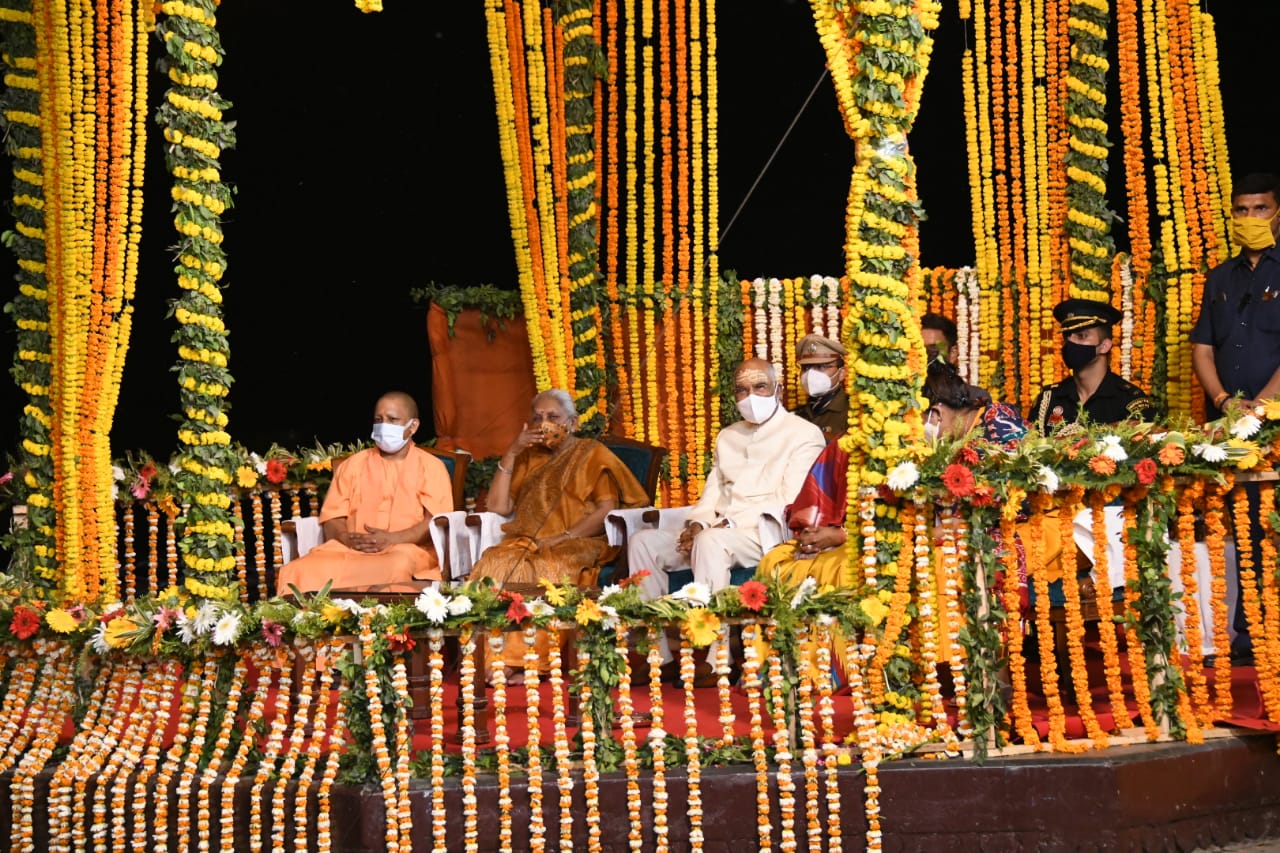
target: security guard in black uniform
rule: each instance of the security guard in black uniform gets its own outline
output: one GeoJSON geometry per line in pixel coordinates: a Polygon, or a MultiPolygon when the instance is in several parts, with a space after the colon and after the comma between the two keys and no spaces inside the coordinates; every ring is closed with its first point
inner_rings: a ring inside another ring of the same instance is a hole
{"type": "Polygon", "coordinates": [[[1072,297],[1055,306],[1054,313],[1064,336],[1062,355],[1064,363],[1072,372],[1066,379],[1042,389],[1032,410],[1033,421],[1044,435],[1054,434],[1065,426],[1086,420],[1093,424],[1109,424],[1127,420],[1150,421],[1158,415],[1155,402],[1137,386],[1109,370],[1109,354],[1113,346],[1112,326],[1121,320],[1121,313],[1108,303],[1072,297]]]}

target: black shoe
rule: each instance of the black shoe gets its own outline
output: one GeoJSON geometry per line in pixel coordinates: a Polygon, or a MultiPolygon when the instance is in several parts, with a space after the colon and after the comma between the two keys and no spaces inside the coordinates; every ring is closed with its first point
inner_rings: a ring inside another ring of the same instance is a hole
{"type": "Polygon", "coordinates": [[[1243,666],[1247,666],[1251,667],[1255,665],[1254,655],[1251,648],[1246,650],[1232,650],[1230,659],[1232,667],[1243,666]]]}

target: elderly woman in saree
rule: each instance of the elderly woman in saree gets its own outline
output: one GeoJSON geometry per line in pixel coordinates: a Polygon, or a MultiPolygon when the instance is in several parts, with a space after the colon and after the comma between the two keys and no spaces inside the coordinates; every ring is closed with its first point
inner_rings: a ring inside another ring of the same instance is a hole
{"type": "MultiPolygon", "coordinates": [[[[529,419],[501,457],[487,495],[487,509],[512,518],[503,525],[503,540],[483,552],[472,571],[473,578],[491,578],[500,585],[533,585],[543,581],[587,587],[595,584],[601,567],[616,555],[616,549],[608,544],[604,531],[604,519],[612,509],[645,506],[649,496],[624,463],[598,440],[576,436],[577,412],[570,394],[562,389],[551,389],[534,396],[529,419]]],[[[503,661],[512,679],[518,681],[524,670],[525,643],[520,632],[509,632],[504,646],[503,661]]],[[[537,642],[541,669],[545,670],[550,638],[540,631],[537,642]]]]}

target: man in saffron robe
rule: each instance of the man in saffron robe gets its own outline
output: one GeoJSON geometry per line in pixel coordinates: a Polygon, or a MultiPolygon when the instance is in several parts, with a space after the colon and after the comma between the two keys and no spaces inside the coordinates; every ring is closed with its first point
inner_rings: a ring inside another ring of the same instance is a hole
{"type": "MultiPolygon", "coordinates": [[[[471,571],[474,578],[492,577],[499,585],[548,583],[594,586],[601,566],[616,556],[617,548],[609,545],[604,533],[604,517],[615,508],[643,507],[649,503],[647,494],[626,465],[600,441],[576,436],[577,414],[571,395],[560,389],[549,389],[534,397],[530,417],[499,461],[486,500],[488,510],[513,517],[503,525],[504,539],[485,550],[471,571]]],[[[509,632],[502,657],[511,681],[523,677],[525,646],[521,632],[509,632]]],[[[545,662],[550,639],[540,630],[536,643],[541,661],[545,662]]]]}
{"type": "Polygon", "coordinates": [[[419,425],[417,404],[410,395],[395,390],[380,397],[375,407],[373,437],[376,446],[352,454],[337,467],[319,515],[325,541],[302,557],[283,565],[278,580],[278,593],[285,594],[295,588],[301,592],[317,591],[330,583],[333,589],[369,592],[414,592],[441,577],[438,559],[430,544],[429,526],[433,515],[452,510],[452,487],[448,471],[440,460],[409,441],[419,425]]]}

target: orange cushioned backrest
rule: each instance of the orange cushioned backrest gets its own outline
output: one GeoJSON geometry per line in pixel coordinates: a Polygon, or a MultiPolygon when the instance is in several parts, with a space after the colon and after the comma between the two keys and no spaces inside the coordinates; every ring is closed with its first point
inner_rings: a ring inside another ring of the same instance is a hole
{"type": "Polygon", "coordinates": [[[432,363],[432,408],[438,448],[458,448],[468,451],[477,460],[502,454],[525,422],[536,390],[527,330],[522,316],[500,322],[491,318],[483,325],[478,309],[465,309],[457,316],[453,337],[449,335],[445,310],[433,303],[429,308],[427,321],[432,363]]]}

